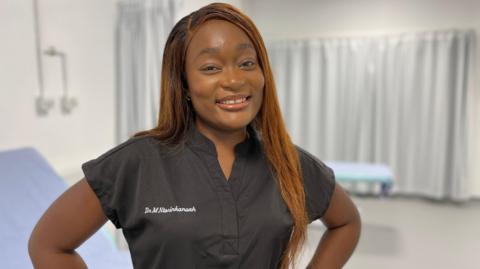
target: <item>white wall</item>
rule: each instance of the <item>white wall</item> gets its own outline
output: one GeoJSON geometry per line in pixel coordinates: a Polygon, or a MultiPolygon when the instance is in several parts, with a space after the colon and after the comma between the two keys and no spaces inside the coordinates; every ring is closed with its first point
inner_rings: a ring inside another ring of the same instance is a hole
{"type": "MultiPolygon", "coordinates": [[[[46,117],[40,117],[35,114],[34,99],[38,92],[38,87],[34,32],[33,5],[31,0],[0,0],[0,30],[2,37],[0,50],[0,151],[25,146],[33,146],[41,152],[61,175],[70,180],[74,180],[81,176],[80,164],[114,146],[115,111],[114,104],[114,36],[116,0],[101,1],[91,0],[76,1],[56,0],[39,0],[42,50],[52,45],[66,52],[68,57],[69,90],[78,98],[79,105],[70,116],[60,113],[59,100],[61,93],[60,67],[58,60],[44,56],[45,88],[47,95],[55,99],[55,106],[46,117]]],[[[358,1],[352,0],[295,1],[279,0],[232,0],[228,2],[244,10],[254,19],[265,39],[277,39],[314,36],[375,34],[460,27],[473,27],[480,33],[480,0],[403,0],[382,0],[358,1]]],[[[480,116],[471,121],[470,127],[477,128],[476,133],[471,132],[473,153],[470,159],[473,165],[480,162],[480,116]]],[[[212,1],[200,0],[185,0],[178,18],[212,1]]],[[[480,197],[480,166],[471,165],[471,176],[475,193],[480,197]]],[[[471,98],[476,110],[475,115],[480,115],[480,76],[478,67],[475,85],[477,90],[471,98]]],[[[480,59],[480,48],[477,55],[480,59]]]]}
{"type": "Polygon", "coordinates": [[[60,174],[67,176],[81,172],[80,165],[100,152],[112,146],[114,142],[114,109],[113,102],[114,62],[113,39],[115,6],[113,0],[107,1],[85,0],[80,1],[46,0],[39,1],[39,12],[42,37],[42,49],[53,46],[67,54],[68,62],[69,90],[78,100],[78,107],[69,115],[61,114],[59,102],[62,91],[60,65],[59,59],[43,56],[44,61],[45,89],[47,96],[55,98],[55,106],[45,118],[37,116],[34,105],[34,100],[39,88],[37,72],[34,29],[33,0],[1,0],[0,5],[0,30],[2,37],[0,44],[0,150],[12,149],[17,147],[32,146],[41,152],[60,174]]]}
{"type": "MultiPolygon", "coordinates": [[[[34,100],[39,90],[37,73],[33,7],[33,0],[0,0],[0,31],[2,35],[0,46],[0,151],[28,146],[32,146],[41,152],[60,175],[67,179],[71,184],[82,177],[81,163],[96,157],[115,145],[115,101],[114,85],[115,79],[114,36],[117,0],[84,0],[80,1],[68,0],[38,0],[42,45],[42,51],[53,45],[67,54],[68,62],[69,90],[78,100],[79,105],[69,116],[61,113],[59,100],[62,92],[62,85],[59,59],[43,56],[45,91],[47,96],[55,99],[55,106],[46,117],[40,117],[35,113],[34,100]]],[[[177,17],[183,16],[213,1],[197,0],[185,0],[177,17]]],[[[240,0],[226,1],[241,8],[240,0]]]]}
{"type": "MultiPolygon", "coordinates": [[[[258,27],[265,40],[270,40],[315,37],[335,36],[371,35],[439,29],[462,28],[472,28],[476,30],[478,40],[480,35],[480,0],[366,0],[362,1],[354,0],[299,0],[295,1],[283,0],[249,0],[242,4],[246,13],[250,15],[258,27]]],[[[474,89],[469,99],[475,109],[469,122],[471,148],[469,178],[471,179],[473,193],[480,198],[480,144],[480,103],[480,68],[476,68],[472,82],[474,89]]],[[[480,65],[480,42],[478,42],[476,62],[480,65]]]]}
{"type": "Polygon", "coordinates": [[[243,10],[243,2],[245,1],[239,0],[225,0],[221,1],[203,0],[184,0],[184,1],[179,13],[177,14],[177,18],[178,20],[192,12],[204,6],[214,2],[221,2],[228,3],[242,10],[243,10]]]}

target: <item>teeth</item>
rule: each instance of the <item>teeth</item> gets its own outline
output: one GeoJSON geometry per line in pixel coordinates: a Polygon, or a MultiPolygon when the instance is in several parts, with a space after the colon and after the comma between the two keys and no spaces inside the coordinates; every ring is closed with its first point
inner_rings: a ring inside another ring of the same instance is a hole
{"type": "Polygon", "coordinates": [[[238,104],[246,101],[247,98],[239,98],[241,99],[232,100],[222,101],[219,103],[223,104],[227,104],[229,105],[234,104],[238,104]]]}

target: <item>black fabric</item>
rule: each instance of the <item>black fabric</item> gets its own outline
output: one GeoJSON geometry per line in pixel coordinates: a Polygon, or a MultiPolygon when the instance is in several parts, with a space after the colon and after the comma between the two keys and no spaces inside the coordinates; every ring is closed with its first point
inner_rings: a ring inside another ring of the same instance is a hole
{"type": "MultiPolygon", "coordinates": [[[[293,222],[262,152],[261,143],[255,131],[248,127],[249,137],[235,147],[235,158],[230,177],[226,180],[218,161],[214,144],[192,125],[184,148],[176,151],[171,150],[152,137],[140,137],[132,138],[82,165],[86,179],[98,197],[106,215],[117,228],[122,228],[130,250],[134,267],[139,269],[158,268],[172,269],[213,268],[278,268],[281,256],[291,234],[293,222]]],[[[320,218],[329,206],[335,183],[332,170],[308,152],[297,146],[301,164],[307,200],[307,209],[310,221],[320,218]]]]}

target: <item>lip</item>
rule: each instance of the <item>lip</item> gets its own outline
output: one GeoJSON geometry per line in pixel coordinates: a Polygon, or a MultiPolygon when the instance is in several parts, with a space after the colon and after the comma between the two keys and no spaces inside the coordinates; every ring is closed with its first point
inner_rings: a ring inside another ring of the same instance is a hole
{"type": "MultiPolygon", "coordinates": [[[[243,98],[247,98],[244,102],[237,104],[223,104],[219,103],[219,101],[216,102],[216,105],[222,109],[228,111],[233,111],[231,112],[238,111],[245,109],[250,103],[251,96],[241,95],[234,95],[237,97],[233,98],[234,99],[243,98]]],[[[223,100],[232,100],[232,97],[228,99],[220,99],[223,100]]]]}

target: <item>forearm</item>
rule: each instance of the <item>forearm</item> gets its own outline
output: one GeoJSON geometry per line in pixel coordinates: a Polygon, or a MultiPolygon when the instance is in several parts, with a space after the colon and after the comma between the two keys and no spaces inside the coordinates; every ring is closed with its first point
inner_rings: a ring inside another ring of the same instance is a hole
{"type": "Polygon", "coordinates": [[[332,229],[328,229],[323,235],[315,252],[312,259],[307,268],[308,269],[334,269],[341,268],[345,264],[352,254],[360,238],[361,224],[359,220],[343,226],[332,229]]]}
{"type": "Polygon", "coordinates": [[[32,252],[30,255],[33,265],[35,269],[61,269],[65,268],[78,269],[84,269],[88,268],[87,266],[79,254],[75,251],[41,251],[43,252],[33,254],[32,252]]]}

